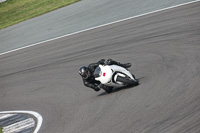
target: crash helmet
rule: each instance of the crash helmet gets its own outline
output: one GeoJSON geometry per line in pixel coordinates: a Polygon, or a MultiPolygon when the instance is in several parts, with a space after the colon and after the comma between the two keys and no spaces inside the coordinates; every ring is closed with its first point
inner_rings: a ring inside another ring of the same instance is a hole
{"type": "Polygon", "coordinates": [[[79,70],[79,74],[85,79],[88,79],[86,78],[90,77],[90,72],[88,68],[89,67],[82,66],[79,70]]]}

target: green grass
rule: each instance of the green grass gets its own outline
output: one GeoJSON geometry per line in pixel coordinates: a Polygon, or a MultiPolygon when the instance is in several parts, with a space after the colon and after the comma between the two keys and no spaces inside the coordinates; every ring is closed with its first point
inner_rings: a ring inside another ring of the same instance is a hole
{"type": "Polygon", "coordinates": [[[23,21],[40,15],[51,11],[68,5],[76,2],[81,0],[7,0],[6,2],[0,3],[0,29],[10,26],[23,21]]]}
{"type": "Polygon", "coordinates": [[[3,133],[1,126],[0,128],[0,133],[3,133]]]}

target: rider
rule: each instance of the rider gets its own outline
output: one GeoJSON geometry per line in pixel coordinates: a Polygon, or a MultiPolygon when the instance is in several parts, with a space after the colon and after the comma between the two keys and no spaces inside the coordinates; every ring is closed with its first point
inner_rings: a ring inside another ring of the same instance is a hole
{"type": "Polygon", "coordinates": [[[102,84],[98,81],[96,81],[93,74],[96,68],[96,66],[97,68],[99,64],[104,65],[117,65],[121,66],[125,68],[127,68],[131,67],[131,63],[122,64],[122,63],[115,61],[111,59],[106,59],[108,60],[102,59],[96,63],[92,63],[88,65],[90,66],[87,66],[89,67],[83,66],[79,69],[79,73],[82,77],[84,85],[87,87],[89,87],[95,90],[95,91],[99,91],[101,88],[105,89],[109,87],[107,86],[102,84]]]}

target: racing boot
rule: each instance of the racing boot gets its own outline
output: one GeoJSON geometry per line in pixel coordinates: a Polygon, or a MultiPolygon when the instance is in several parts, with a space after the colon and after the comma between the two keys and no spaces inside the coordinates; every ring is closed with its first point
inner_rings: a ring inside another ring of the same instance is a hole
{"type": "Polygon", "coordinates": [[[131,63],[128,63],[122,64],[119,62],[118,61],[119,64],[117,65],[124,67],[124,68],[128,68],[131,67],[131,63]]]}
{"type": "Polygon", "coordinates": [[[131,67],[131,63],[127,63],[123,64],[119,62],[115,62],[114,64],[118,65],[127,69],[127,68],[131,67]]]}
{"type": "Polygon", "coordinates": [[[131,63],[127,63],[123,64],[119,62],[115,61],[111,59],[109,59],[105,61],[105,64],[108,65],[112,65],[112,64],[121,66],[125,68],[127,68],[131,67],[131,63]]]}

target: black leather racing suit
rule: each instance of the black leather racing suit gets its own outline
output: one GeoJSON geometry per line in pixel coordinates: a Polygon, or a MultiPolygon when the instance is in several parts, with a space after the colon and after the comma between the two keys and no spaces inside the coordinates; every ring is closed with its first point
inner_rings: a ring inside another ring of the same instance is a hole
{"type": "Polygon", "coordinates": [[[97,66],[98,68],[99,64],[104,65],[105,60],[103,59],[102,59],[96,63],[93,63],[89,64],[88,68],[90,72],[91,76],[86,79],[82,78],[83,80],[84,85],[87,87],[89,87],[95,90],[95,91],[99,91],[100,89],[99,90],[99,86],[101,83],[100,82],[95,80],[95,78],[93,74],[97,66]]]}

